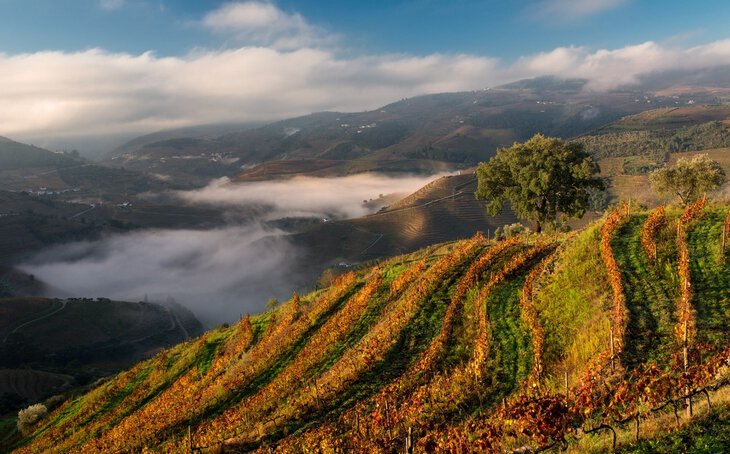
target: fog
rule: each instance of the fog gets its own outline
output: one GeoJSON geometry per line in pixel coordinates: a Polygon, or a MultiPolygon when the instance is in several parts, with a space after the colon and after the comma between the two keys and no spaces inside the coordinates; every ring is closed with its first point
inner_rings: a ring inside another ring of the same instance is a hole
{"type": "Polygon", "coordinates": [[[302,215],[350,217],[368,214],[361,201],[394,191],[410,193],[437,177],[390,178],[378,175],[360,175],[333,179],[300,178],[284,181],[252,183],[234,185],[225,180],[217,180],[201,190],[175,193],[188,203],[225,205],[233,209],[252,203],[269,205],[271,209],[260,219],[245,225],[232,225],[212,230],[146,230],[111,236],[95,241],[76,242],[47,249],[19,267],[69,296],[82,297],[106,297],[119,300],[140,301],[147,297],[149,301],[163,302],[170,297],[189,308],[208,326],[237,319],[241,314],[262,312],[269,297],[287,299],[294,289],[312,288],[312,278],[321,271],[304,268],[299,261],[305,252],[292,244],[284,233],[266,226],[265,220],[302,215]]]}
{"type": "Polygon", "coordinates": [[[233,207],[255,204],[271,206],[272,212],[266,217],[271,218],[290,216],[306,216],[348,218],[359,217],[370,213],[373,208],[363,205],[363,201],[394,193],[404,196],[413,192],[439,176],[418,176],[392,177],[376,174],[359,174],[350,176],[330,178],[297,177],[287,180],[279,180],[233,184],[226,178],[216,180],[201,190],[176,192],[176,196],[188,202],[233,207]]]}
{"type": "Polygon", "coordinates": [[[49,249],[22,266],[22,269],[73,296],[106,297],[119,300],[140,301],[146,297],[151,301],[163,302],[171,297],[188,307],[207,325],[234,320],[242,313],[261,311],[268,297],[285,298],[299,282],[294,276],[292,266],[296,262],[297,252],[278,232],[266,231],[257,226],[241,226],[208,231],[176,230],[143,231],[110,237],[99,241],[75,243],[49,249]]]}

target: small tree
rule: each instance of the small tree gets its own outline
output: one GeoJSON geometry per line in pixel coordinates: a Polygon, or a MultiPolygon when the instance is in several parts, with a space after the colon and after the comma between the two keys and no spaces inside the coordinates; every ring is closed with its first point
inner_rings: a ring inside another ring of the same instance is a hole
{"type": "Polygon", "coordinates": [[[524,143],[514,143],[512,147],[498,149],[496,155],[487,163],[481,163],[477,170],[478,181],[477,198],[485,200],[487,211],[493,216],[500,213],[505,201],[509,201],[512,208],[519,217],[533,221],[535,225],[535,232],[540,233],[544,224],[555,224],[558,214],[562,213],[571,217],[582,217],[589,206],[590,188],[603,189],[604,185],[601,179],[594,177],[600,169],[580,143],[566,143],[557,138],[551,138],[538,134],[524,143]]]}
{"type": "Polygon", "coordinates": [[[651,173],[649,178],[653,189],[661,194],[669,194],[678,196],[684,206],[695,201],[705,192],[714,190],[725,182],[725,173],[719,163],[713,160],[706,154],[699,154],[690,159],[681,157],[674,166],[666,166],[651,173]]]}
{"type": "Polygon", "coordinates": [[[23,436],[27,436],[31,434],[33,428],[37,423],[39,421],[45,417],[48,411],[45,405],[41,404],[33,404],[26,408],[19,411],[18,414],[17,427],[23,436]]]}

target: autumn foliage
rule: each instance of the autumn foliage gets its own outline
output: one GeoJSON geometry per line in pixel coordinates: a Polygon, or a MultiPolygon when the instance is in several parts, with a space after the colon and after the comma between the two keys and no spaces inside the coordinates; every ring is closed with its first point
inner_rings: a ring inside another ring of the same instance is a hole
{"type": "Polygon", "coordinates": [[[664,205],[658,207],[651,212],[642,226],[641,239],[642,248],[651,262],[655,263],[657,259],[657,247],[656,238],[657,232],[667,223],[666,213],[666,209],[664,205]]]}
{"type": "MultiPolygon", "coordinates": [[[[620,264],[622,242],[615,239],[630,230],[621,228],[630,218],[626,205],[617,207],[604,219],[599,236],[587,235],[589,242],[567,242],[565,234],[553,237],[519,236],[496,242],[477,234],[470,239],[379,262],[373,266],[339,276],[330,288],[293,297],[274,311],[245,317],[228,328],[220,328],[139,364],[54,411],[36,427],[36,432],[18,452],[143,452],[148,449],[164,452],[268,451],[291,452],[508,452],[522,448],[534,451],[563,447],[595,432],[611,432],[628,425],[638,427],[656,412],[678,412],[690,397],[711,399],[711,392],[730,383],[730,344],[704,342],[698,332],[697,294],[692,294],[691,275],[697,257],[687,234],[704,209],[704,200],[686,208],[678,223],[678,269],[680,297],[677,301],[677,328],[688,326],[688,361],[669,335],[670,352],[658,361],[636,364],[622,361],[633,334],[626,329],[632,315],[620,264]],[[589,248],[594,265],[606,267],[607,285],[601,280],[596,296],[607,302],[605,313],[590,314],[610,319],[614,348],[606,348],[604,337],[575,373],[572,383],[563,386],[562,377],[549,376],[565,366],[552,344],[551,306],[541,293],[559,271],[567,246],[589,248]]],[[[667,220],[662,206],[650,214],[639,233],[631,233],[647,255],[656,250],[657,231],[667,220]]]]}
{"type": "Polygon", "coordinates": [[[613,210],[606,219],[601,229],[601,238],[600,247],[601,255],[605,265],[613,295],[612,316],[612,323],[613,343],[616,352],[622,352],[626,326],[628,319],[628,313],[620,268],[613,252],[611,242],[614,234],[628,219],[628,206],[622,205],[613,210]]]}
{"type": "Polygon", "coordinates": [[[678,222],[677,227],[678,271],[680,282],[680,295],[677,304],[677,324],[675,328],[675,336],[680,343],[684,343],[691,344],[696,336],[696,332],[694,311],[692,301],[693,296],[690,257],[689,249],[687,243],[687,230],[689,223],[700,215],[706,204],[706,198],[703,197],[694,203],[686,207],[678,222]]]}

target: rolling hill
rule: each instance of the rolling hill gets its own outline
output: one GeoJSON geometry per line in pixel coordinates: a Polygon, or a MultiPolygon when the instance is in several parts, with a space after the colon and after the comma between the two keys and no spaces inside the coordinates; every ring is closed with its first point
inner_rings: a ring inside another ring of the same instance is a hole
{"type": "Polygon", "coordinates": [[[656,161],[663,161],[668,153],[695,151],[707,149],[730,147],[730,105],[692,105],[649,110],[635,115],[624,117],[575,140],[584,144],[587,150],[598,158],[621,157],[640,155],[656,161]]]}
{"type": "MultiPolygon", "coordinates": [[[[159,304],[118,302],[102,298],[96,300],[75,298],[65,299],[51,299],[28,296],[0,297],[0,395],[7,401],[12,396],[16,411],[22,403],[28,404],[118,371],[150,356],[155,352],[200,334],[203,328],[193,314],[178,305],[163,306],[159,304]]],[[[4,404],[0,409],[0,414],[8,411],[4,404]]]]}
{"type": "Polygon", "coordinates": [[[331,287],[293,298],[277,309],[217,329],[165,351],[80,396],[73,397],[42,421],[31,436],[12,441],[17,452],[183,451],[222,452],[300,452],[483,451],[557,449],[585,452],[618,449],[631,453],[665,440],[677,449],[695,452],[722,446],[728,439],[730,352],[727,321],[730,316],[730,269],[720,240],[728,218],[728,206],[706,206],[703,200],[683,211],[675,208],[629,213],[627,206],[619,206],[603,219],[579,232],[549,236],[521,236],[494,243],[479,235],[461,241],[436,245],[340,276],[331,287]],[[676,412],[689,398],[695,417],[676,412]],[[689,348],[683,367],[681,346],[689,348]]]}
{"type": "Polygon", "coordinates": [[[20,143],[0,136],[0,170],[13,170],[36,167],[46,167],[71,166],[78,163],[77,159],[69,155],[61,153],[56,153],[37,147],[20,143]]]}
{"type": "Polygon", "coordinates": [[[519,221],[508,209],[502,215],[494,217],[487,214],[482,202],[475,199],[476,178],[474,173],[466,171],[458,175],[441,177],[413,194],[374,214],[354,219],[318,223],[290,237],[292,243],[308,251],[302,261],[310,265],[330,266],[339,262],[354,263],[412,252],[434,244],[468,238],[478,231],[493,232],[498,227],[519,221]]]}
{"type": "Polygon", "coordinates": [[[223,175],[248,180],[304,174],[330,176],[369,171],[405,172],[424,171],[473,165],[490,157],[497,147],[528,138],[537,132],[564,138],[586,133],[627,115],[662,106],[673,106],[677,103],[717,101],[717,94],[706,91],[690,94],[657,95],[650,91],[625,90],[601,93],[584,90],[585,81],[540,78],[503,86],[468,92],[435,94],[401,100],[372,111],[357,113],[323,112],[277,122],[256,128],[230,132],[217,137],[194,135],[151,142],[141,140],[138,146],[126,146],[112,162],[132,169],[145,170],[178,178],[202,180],[223,175]]]}

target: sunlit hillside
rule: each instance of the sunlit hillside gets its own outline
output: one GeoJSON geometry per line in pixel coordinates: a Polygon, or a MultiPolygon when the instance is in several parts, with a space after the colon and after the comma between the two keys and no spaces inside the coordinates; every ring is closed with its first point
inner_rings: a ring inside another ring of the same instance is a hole
{"type": "Polygon", "coordinates": [[[703,438],[707,444],[727,442],[727,385],[730,381],[730,345],[726,337],[730,312],[730,272],[721,241],[729,219],[727,207],[705,206],[703,200],[683,211],[673,208],[627,214],[628,206],[617,207],[604,219],[580,232],[555,236],[519,236],[496,242],[477,235],[468,240],[435,246],[340,276],[331,287],[294,298],[269,312],[245,318],[170,349],[67,402],[39,423],[28,438],[14,437],[19,452],[107,452],[153,450],[243,451],[274,448],[285,452],[340,451],[491,451],[527,447],[534,449],[564,446],[576,451],[610,450],[614,443],[630,451],[635,438],[652,439],[668,431],[697,431],[697,424],[711,427],[716,436],[703,438]],[[682,408],[690,395],[695,417],[682,408]],[[706,417],[708,403],[717,414],[706,417]]]}

